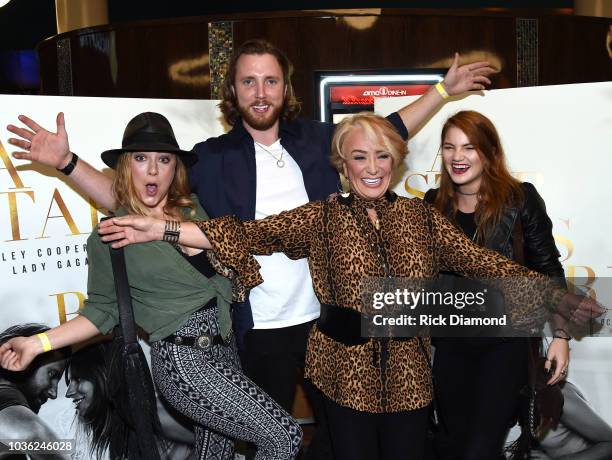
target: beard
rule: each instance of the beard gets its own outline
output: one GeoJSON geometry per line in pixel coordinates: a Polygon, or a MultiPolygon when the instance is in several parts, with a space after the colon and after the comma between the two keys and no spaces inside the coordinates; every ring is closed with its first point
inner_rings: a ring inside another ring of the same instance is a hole
{"type": "Polygon", "coordinates": [[[259,101],[255,104],[252,104],[248,106],[244,106],[238,105],[238,110],[244,122],[246,122],[251,127],[259,131],[264,131],[270,128],[279,120],[283,107],[270,104],[266,101],[259,101]],[[265,116],[261,117],[254,115],[250,110],[251,105],[260,105],[265,104],[269,105],[269,111],[265,116]]]}

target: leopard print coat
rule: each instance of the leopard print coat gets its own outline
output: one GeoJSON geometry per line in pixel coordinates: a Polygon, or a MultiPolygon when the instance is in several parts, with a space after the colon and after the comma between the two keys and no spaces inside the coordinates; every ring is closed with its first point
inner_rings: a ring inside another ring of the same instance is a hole
{"type": "MultiPolygon", "coordinates": [[[[537,279],[544,282],[545,277],[510,261],[497,253],[476,245],[437,211],[419,199],[408,199],[389,194],[384,198],[370,202],[353,196],[348,200],[338,196],[326,202],[312,202],[292,210],[257,221],[242,222],[231,216],[198,223],[223,263],[235,270],[243,284],[250,288],[262,281],[257,263],[251,254],[265,255],[282,251],[291,259],[308,258],[314,289],[320,302],[363,311],[361,294],[363,277],[384,277],[385,273],[371,243],[376,242],[385,246],[390,274],[395,277],[427,278],[436,276],[439,271],[451,271],[479,278],[512,277],[516,279],[537,279]],[[377,231],[367,217],[367,208],[375,208],[381,224],[377,231]],[[323,206],[327,208],[327,230],[323,228],[323,206]]],[[[323,334],[315,324],[309,338],[306,361],[306,376],[327,396],[339,404],[356,410],[377,413],[413,410],[427,406],[433,400],[429,360],[415,339],[403,341],[391,340],[384,378],[372,357],[379,342],[372,339],[364,344],[347,346],[323,334]]],[[[541,323],[547,315],[542,306],[551,291],[544,292],[541,287],[516,281],[504,286],[514,324],[522,318],[526,328],[541,323]]],[[[425,338],[424,345],[429,351],[429,339],[425,338]]]]}

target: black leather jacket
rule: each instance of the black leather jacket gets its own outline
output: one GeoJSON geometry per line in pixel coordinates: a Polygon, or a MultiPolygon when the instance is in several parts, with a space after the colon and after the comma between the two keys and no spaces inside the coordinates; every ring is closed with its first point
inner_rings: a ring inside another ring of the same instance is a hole
{"type": "MultiPolygon", "coordinates": [[[[486,242],[484,246],[497,252],[513,260],[518,259],[514,253],[513,238],[522,233],[523,264],[530,269],[554,278],[560,286],[566,287],[563,268],[559,260],[560,255],[556,247],[552,233],[552,223],[546,212],[545,203],[535,188],[531,183],[523,183],[524,195],[524,200],[521,207],[508,207],[503,214],[501,220],[486,242]],[[521,232],[516,232],[514,227],[518,223],[520,218],[521,232]]],[[[463,343],[467,346],[485,346],[508,340],[501,337],[481,337],[463,343]]],[[[503,297],[490,291],[487,303],[492,311],[501,311],[504,307],[503,297]]],[[[451,289],[458,275],[451,273],[441,273],[437,284],[445,289],[451,289]]],[[[435,200],[438,190],[430,189],[425,195],[424,200],[432,205],[435,200]]],[[[443,339],[439,337],[433,340],[437,347],[446,343],[456,346],[455,339],[443,339]]],[[[449,219],[454,220],[449,209],[446,214],[449,219]]],[[[504,330],[498,329],[496,334],[504,334],[504,330]]],[[[438,334],[444,335],[444,330],[438,330],[438,334]]]]}
{"type": "MultiPolygon", "coordinates": [[[[507,207],[500,222],[484,246],[497,252],[515,261],[515,255],[513,249],[513,229],[519,217],[522,227],[524,258],[524,265],[533,270],[561,280],[564,276],[564,271],[559,259],[560,255],[556,247],[552,233],[552,223],[546,212],[545,204],[535,187],[526,181],[523,185],[524,193],[524,202],[522,208],[507,207]]],[[[425,195],[424,200],[432,205],[435,200],[438,190],[430,189],[425,195]]],[[[447,217],[452,218],[447,212],[447,217]]]]}

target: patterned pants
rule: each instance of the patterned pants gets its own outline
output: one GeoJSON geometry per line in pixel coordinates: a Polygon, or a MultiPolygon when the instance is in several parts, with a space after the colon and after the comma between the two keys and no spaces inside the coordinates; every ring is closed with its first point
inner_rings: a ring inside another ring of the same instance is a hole
{"type": "MultiPolygon", "coordinates": [[[[257,444],[257,460],[274,460],[293,459],[298,454],[302,438],[302,431],[296,421],[279,405],[242,373],[235,345],[228,346],[216,345],[206,352],[190,347],[176,345],[162,341],[152,343],[151,352],[153,377],[160,394],[171,406],[195,422],[196,448],[200,459],[215,460],[233,459],[233,438],[257,444]]],[[[217,334],[216,307],[195,312],[184,326],[177,331],[177,335],[194,336],[202,334],[217,334]]]]}

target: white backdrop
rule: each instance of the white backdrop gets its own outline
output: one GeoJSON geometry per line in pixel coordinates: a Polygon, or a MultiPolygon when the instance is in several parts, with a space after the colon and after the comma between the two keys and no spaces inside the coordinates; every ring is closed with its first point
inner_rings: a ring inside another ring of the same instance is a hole
{"type": "MultiPolygon", "coordinates": [[[[544,199],[554,226],[553,230],[567,276],[585,278],[589,276],[598,277],[592,287],[604,305],[611,308],[612,246],[612,183],[609,178],[612,168],[612,82],[496,90],[449,102],[409,141],[408,169],[395,189],[397,193],[408,196],[420,196],[435,185],[440,166],[438,152],[441,128],[448,117],[461,110],[476,110],[491,118],[500,133],[510,168],[516,176],[535,185],[544,199]]],[[[608,311],[606,324],[598,337],[588,337],[571,342],[571,359],[569,379],[580,386],[592,404],[608,423],[612,425],[612,344],[610,324],[612,314],[608,311]]],[[[375,105],[376,112],[385,115],[403,106],[414,98],[378,98],[375,105]]]]}

